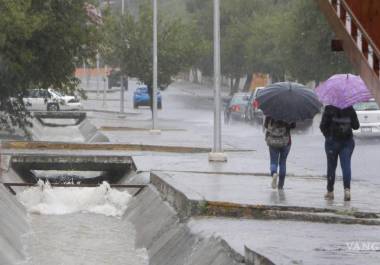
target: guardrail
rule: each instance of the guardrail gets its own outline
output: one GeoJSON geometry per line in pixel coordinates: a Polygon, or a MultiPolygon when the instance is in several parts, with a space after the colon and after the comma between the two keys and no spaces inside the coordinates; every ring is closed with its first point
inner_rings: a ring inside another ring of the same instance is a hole
{"type": "Polygon", "coordinates": [[[379,73],[380,66],[379,62],[380,54],[379,50],[360,22],[358,18],[354,14],[348,4],[343,0],[329,0],[329,2],[332,6],[336,13],[355,43],[357,47],[362,53],[367,60],[368,63],[378,78],[380,75],[380,71],[379,73]]]}

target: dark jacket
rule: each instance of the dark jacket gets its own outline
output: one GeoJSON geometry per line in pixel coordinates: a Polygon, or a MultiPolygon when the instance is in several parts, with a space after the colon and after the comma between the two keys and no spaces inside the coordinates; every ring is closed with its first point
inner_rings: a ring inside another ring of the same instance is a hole
{"type": "MultiPolygon", "coordinates": [[[[288,123],[283,121],[275,120],[270,117],[266,117],[265,119],[264,126],[265,129],[269,129],[268,128],[270,122],[275,122],[281,126],[286,127],[289,135],[289,146],[291,143],[291,137],[290,130],[295,128],[296,127],[296,123],[288,123]]],[[[268,134],[268,132],[267,131],[266,134],[266,138],[268,134]]]]}
{"type": "Polygon", "coordinates": [[[320,125],[320,129],[324,136],[327,137],[331,137],[333,136],[332,129],[332,121],[333,117],[349,117],[351,121],[351,128],[350,132],[348,136],[352,138],[352,129],[359,129],[360,126],[356,112],[352,106],[344,109],[340,109],[331,105],[329,105],[325,107],[325,108],[320,125]]]}

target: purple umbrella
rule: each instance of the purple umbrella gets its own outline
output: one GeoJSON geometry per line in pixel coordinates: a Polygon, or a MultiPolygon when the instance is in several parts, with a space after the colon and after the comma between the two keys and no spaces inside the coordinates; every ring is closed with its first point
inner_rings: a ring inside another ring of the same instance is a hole
{"type": "Polygon", "coordinates": [[[367,101],[373,97],[367,88],[365,84],[362,79],[358,76],[350,74],[336,74],[331,77],[327,80],[318,86],[315,91],[321,102],[326,105],[332,105],[341,109],[346,108],[355,104],[355,103],[367,101]]]}

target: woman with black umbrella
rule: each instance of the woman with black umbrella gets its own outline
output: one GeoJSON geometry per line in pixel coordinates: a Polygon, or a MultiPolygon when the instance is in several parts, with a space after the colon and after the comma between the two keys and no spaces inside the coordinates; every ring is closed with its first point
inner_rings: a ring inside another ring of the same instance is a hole
{"type": "Polygon", "coordinates": [[[295,127],[295,122],[311,119],[320,111],[322,105],[313,91],[301,84],[289,82],[280,82],[268,86],[259,92],[257,99],[261,110],[267,118],[264,125],[267,130],[265,139],[269,147],[270,157],[270,170],[272,178],[272,189],[277,187],[281,190],[283,189],[286,172],[286,160],[290,150],[291,142],[290,130],[295,127]],[[277,171],[278,167],[280,168],[279,173],[279,181],[277,186],[277,180],[278,176],[277,171]]]}
{"type": "Polygon", "coordinates": [[[296,127],[296,123],[287,123],[279,120],[275,120],[268,116],[265,120],[264,126],[266,129],[266,134],[265,139],[269,148],[270,158],[270,170],[272,178],[272,188],[282,190],[284,186],[284,184],[286,173],[286,162],[291,146],[291,137],[290,130],[296,127]],[[279,167],[279,173],[277,172],[279,167]]]}

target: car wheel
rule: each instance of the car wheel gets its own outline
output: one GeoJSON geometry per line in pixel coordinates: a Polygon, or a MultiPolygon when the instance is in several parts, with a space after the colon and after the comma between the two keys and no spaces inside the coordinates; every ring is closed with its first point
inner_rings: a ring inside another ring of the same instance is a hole
{"type": "Polygon", "coordinates": [[[59,105],[55,103],[51,103],[53,104],[48,104],[47,107],[47,111],[59,111],[59,105]]]}

